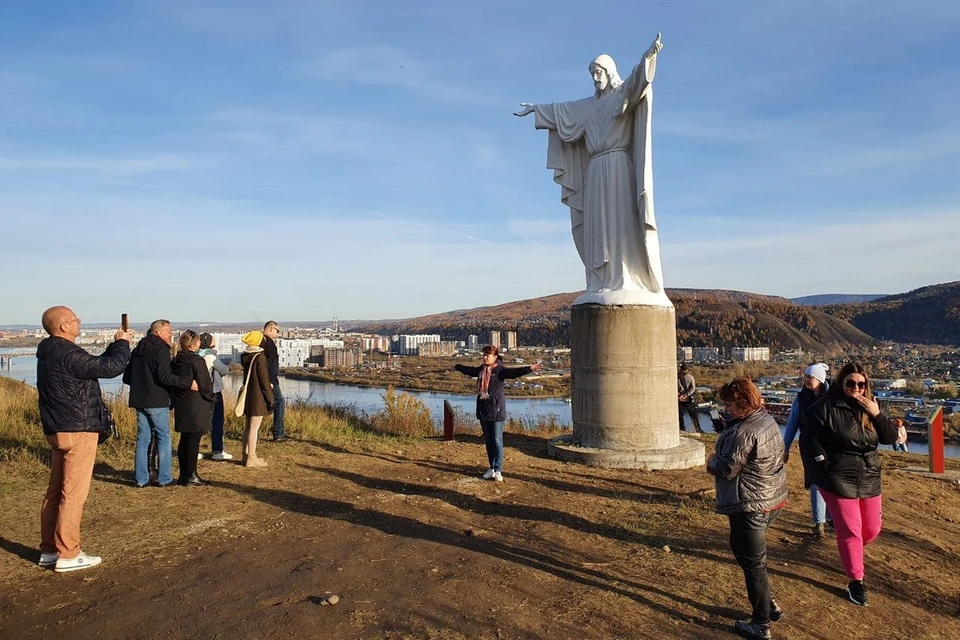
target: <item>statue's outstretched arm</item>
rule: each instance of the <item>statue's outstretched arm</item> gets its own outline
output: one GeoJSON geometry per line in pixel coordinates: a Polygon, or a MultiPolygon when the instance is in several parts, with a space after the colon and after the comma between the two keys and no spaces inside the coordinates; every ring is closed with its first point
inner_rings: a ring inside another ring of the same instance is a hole
{"type": "Polygon", "coordinates": [[[520,103],[520,105],[523,109],[514,113],[515,116],[522,117],[526,116],[534,112],[535,105],[531,103],[520,103]]]}

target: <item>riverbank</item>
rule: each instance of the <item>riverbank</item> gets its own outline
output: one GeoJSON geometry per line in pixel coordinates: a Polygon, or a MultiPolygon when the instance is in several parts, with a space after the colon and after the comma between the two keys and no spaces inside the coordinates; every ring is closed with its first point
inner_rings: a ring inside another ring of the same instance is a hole
{"type": "MultiPolygon", "coordinates": [[[[0,634],[23,639],[56,637],[143,638],[190,637],[471,640],[652,638],[721,640],[733,637],[732,620],[749,616],[742,575],[728,548],[726,519],[712,513],[712,479],[702,470],[648,472],[591,469],[550,459],[545,454],[548,434],[506,434],[505,483],[479,480],[485,454],[479,437],[462,434],[455,443],[371,435],[330,417],[325,424],[312,424],[294,413],[290,431],[299,441],[260,445],[269,467],[249,470],[232,463],[200,462],[200,472],[214,483],[209,487],[135,490],[131,485],[129,450],[102,446],[84,519],[84,550],[104,556],[103,566],[61,576],[37,567],[38,511],[46,483],[46,468],[32,457],[47,450],[28,423],[18,433],[34,434],[28,442],[8,430],[10,414],[0,414],[3,448],[19,443],[28,449],[21,458],[0,463],[0,634]],[[335,607],[319,604],[331,593],[340,597],[335,607]]],[[[797,456],[788,464],[791,500],[767,536],[772,587],[787,616],[774,626],[774,637],[809,640],[830,638],[945,639],[960,637],[960,491],[947,482],[914,476],[899,469],[923,464],[918,456],[885,453],[884,532],[866,552],[871,607],[859,608],[847,601],[834,538],[819,543],[809,535],[808,501],[797,456]]],[[[238,443],[231,429],[226,448],[236,454],[238,443]]]]}
{"type": "MultiPolygon", "coordinates": [[[[366,370],[285,368],[280,373],[291,379],[348,385],[366,388],[387,388],[467,395],[476,392],[476,381],[452,370],[458,360],[431,358],[412,358],[404,360],[402,369],[376,369],[366,370]]],[[[570,397],[570,374],[544,376],[534,373],[515,380],[520,386],[506,385],[506,394],[511,397],[554,398],[570,397]]],[[[514,364],[506,366],[524,366],[514,364]]]]}

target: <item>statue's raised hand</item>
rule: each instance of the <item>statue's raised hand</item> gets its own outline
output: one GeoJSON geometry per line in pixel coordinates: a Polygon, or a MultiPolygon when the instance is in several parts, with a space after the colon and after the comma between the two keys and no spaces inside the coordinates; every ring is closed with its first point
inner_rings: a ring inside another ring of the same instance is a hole
{"type": "Polygon", "coordinates": [[[534,112],[534,105],[531,103],[520,103],[520,105],[523,109],[514,113],[515,116],[522,117],[526,116],[534,112]]]}
{"type": "Polygon", "coordinates": [[[648,57],[657,55],[662,49],[663,45],[661,39],[661,33],[658,33],[654,41],[646,52],[644,57],[648,57]]]}

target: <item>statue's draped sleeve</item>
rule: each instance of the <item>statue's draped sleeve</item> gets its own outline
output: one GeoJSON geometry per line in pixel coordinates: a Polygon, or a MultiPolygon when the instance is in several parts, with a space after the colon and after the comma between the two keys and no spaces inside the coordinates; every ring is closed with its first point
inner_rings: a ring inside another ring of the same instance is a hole
{"type": "Polygon", "coordinates": [[[663,280],[654,204],[652,152],[652,140],[653,80],[655,75],[657,55],[647,56],[636,66],[620,88],[624,96],[623,117],[634,117],[631,154],[636,172],[637,198],[637,206],[644,235],[643,239],[647,253],[647,264],[650,277],[643,279],[662,290],[663,280]]]}
{"type": "Polygon", "coordinates": [[[581,261],[585,263],[583,228],[583,203],[586,174],[590,157],[586,147],[584,136],[587,114],[591,98],[575,101],[538,105],[534,107],[536,129],[549,129],[547,168],[554,171],[554,181],[561,186],[561,201],[570,208],[572,233],[581,261]]]}

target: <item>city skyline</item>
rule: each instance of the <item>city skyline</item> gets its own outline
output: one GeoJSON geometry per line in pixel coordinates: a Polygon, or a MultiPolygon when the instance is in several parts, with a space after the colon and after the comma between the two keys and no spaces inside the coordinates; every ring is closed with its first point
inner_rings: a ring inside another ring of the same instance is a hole
{"type": "Polygon", "coordinates": [[[658,62],[653,138],[657,214],[666,287],[738,290],[787,297],[824,293],[897,293],[956,279],[960,263],[954,240],[960,230],[960,116],[953,107],[960,92],[960,5],[929,0],[907,5],[891,1],[730,6],[707,2],[641,8],[630,2],[500,2],[464,6],[427,0],[414,6],[349,2],[134,2],[15,4],[5,8],[0,30],[0,85],[7,117],[0,121],[0,211],[4,232],[0,324],[36,324],[45,307],[66,303],[88,322],[110,322],[123,311],[135,318],[232,318],[251,323],[284,318],[398,319],[582,290],[584,277],[553,176],[545,167],[547,135],[511,115],[519,103],[574,100],[592,93],[586,64],[600,53],[610,53],[625,76],[659,30],[665,46],[658,62]]]}

